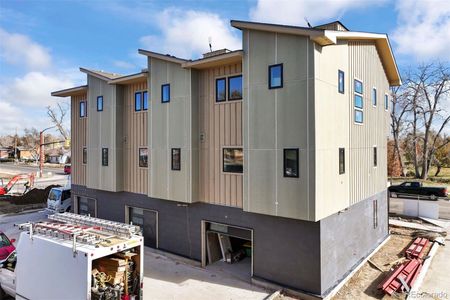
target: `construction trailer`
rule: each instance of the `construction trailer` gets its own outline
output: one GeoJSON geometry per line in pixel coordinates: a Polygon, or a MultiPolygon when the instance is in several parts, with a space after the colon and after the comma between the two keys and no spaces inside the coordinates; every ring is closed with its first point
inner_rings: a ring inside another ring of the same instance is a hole
{"type": "Polygon", "coordinates": [[[143,300],[143,239],[138,226],[103,220],[96,218],[68,213],[49,215],[49,221],[36,223],[27,223],[18,225],[22,231],[16,250],[16,257],[12,256],[3,263],[0,273],[1,297],[6,294],[19,299],[47,300],[54,299],[108,299],[113,300],[128,299],[143,300]]]}

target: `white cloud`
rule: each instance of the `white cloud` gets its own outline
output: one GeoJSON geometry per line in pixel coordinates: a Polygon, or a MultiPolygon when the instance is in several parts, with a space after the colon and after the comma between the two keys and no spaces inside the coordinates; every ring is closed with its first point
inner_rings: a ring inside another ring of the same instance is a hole
{"type": "Polygon", "coordinates": [[[398,12],[398,26],[393,33],[392,37],[397,46],[397,51],[402,54],[410,55],[419,60],[437,59],[450,60],[450,1],[445,0],[437,1],[425,1],[399,0],[396,4],[396,9],[398,12]]]}
{"type": "Polygon", "coordinates": [[[133,69],[137,67],[132,63],[126,61],[120,60],[114,60],[113,63],[113,65],[119,68],[124,69],[133,69]]]}
{"type": "Polygon", "coordinates": [[[37,43],[31,40],[28,36],[20,34],[7,32],[0,27],[0,40],[2,41],[0,44],[0,59],[4,60],[8,64],[25,66],[29,69],[43,69],[48,68],[51,64],[51,57],[48,49],[37,43]]]}
{"type": "Polygon", "coordinates": [[[159,35],[155,35],[145,36],[140,39],[141,44],[147,49],[166,53],[184,58],[193,58],[209,51],[208,41],[211,36],[213,50],[224,48],[235,50],[241,48],[241,40],[238,32],[231,28],[228,21],[213,13],[192,10],[184,11],[178,9],[170,8],[165,10],[157,16],[155,22],[161,31],[159,35]]]}
{"type": "Polygon", "coordinates": [[[51,92],[73,86],[73,82],[66,77],[65,79],[63,75],[56,76],[33,71],[25,74],[25,76],[16,78],[8,84],[2,84],[0,87],[0,100],[9,103],[20,104],[27,108],[38,107],[44,107],[55,103],[56,99],[50,95],[51,92]]]}
{"type": "Polygon", "coordinates": [[[33,127],[38,129],[48,127],[50,124],[50,120],[46,116],[44,110],[40,110],[38,114],[36,110],[32,116],[30,116],[22,109],[9,103],[0,100],[0,110],[2,113],[0,125],[0,135],[14,134],[16,130],[19,134],[22,133],[24,128],[31,128],[33,127]]]}
{"type": "Polygon", "coordinates": [[[313,26],[318,25],[317,22],[333,19],[340,19],[345,12],[349,10],[376,5],[384,4],[385,0],[366,0],[362,1],[348,0],[276,0],[258,0],[256,6],[250,10],[250,18],[255,21],[303,26],[308,26],[304,20],[305,16],[313,26]]]}

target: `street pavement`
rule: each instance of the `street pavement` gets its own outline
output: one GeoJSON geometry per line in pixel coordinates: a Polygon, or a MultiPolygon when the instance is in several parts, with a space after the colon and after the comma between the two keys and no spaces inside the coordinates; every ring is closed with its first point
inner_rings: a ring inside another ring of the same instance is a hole
{"type": "MultiPolygon", "coordinates": [[[[402,214],[403,210],[403,200],[407,201],[412,199],[410,198],[390,198],[389,201],[389,212],[392,213],[398,214],[402,214]]],[[[450,201],[448,200],[440,199],[438,200],[439,206],[439,218],[442,219],[450,220],[450,201]]],[[[422,200],[425,201],[431,201],[429,200],[422,200]]]]}
{"type": "MultiPolygon", "coordinates": [[[[35,173],[39,172],[39,166],[37,165],[33,165],[17,164],[9,162],[4,162],[0,163],[0,173],[4,172],[7,173],[19,174],[20,173],[26,173],[35,172],[35,173]]],[[[64,169],[61,167],[53,167],[45,166],[44,164],[43,173],[45,174],[49,172],[53,173],[54,174],[64,175],[64,169]]]]}

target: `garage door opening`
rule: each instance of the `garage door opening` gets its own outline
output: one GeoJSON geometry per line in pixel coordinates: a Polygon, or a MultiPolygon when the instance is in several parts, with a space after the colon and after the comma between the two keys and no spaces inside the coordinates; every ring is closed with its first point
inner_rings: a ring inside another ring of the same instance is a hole
{"type": "Polygon", "coordinates": [[[220,270],[238,277],[243,280],[250,281],[253,274],[253,230],[235,226],[206,221],[202,221],[202,266],[211,269],[220,269],[220,270]]]}

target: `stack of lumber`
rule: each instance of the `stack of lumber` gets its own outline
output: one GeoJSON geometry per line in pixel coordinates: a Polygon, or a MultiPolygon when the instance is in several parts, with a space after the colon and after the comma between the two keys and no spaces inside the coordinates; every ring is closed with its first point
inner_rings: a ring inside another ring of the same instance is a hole
{"type": "Polygon", "coordinates": [[[118,258],[112,257],[114,258],[102,258],[98,259],[93,262],[93,268],[96,268],[99,272],[103,272],[107,275],[112,278],[108,281],[110,284],[119,284],[124,282],[126,267],[127,264],[125,259],[118,258]]]}

